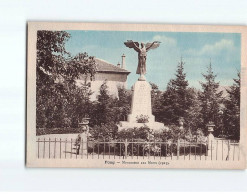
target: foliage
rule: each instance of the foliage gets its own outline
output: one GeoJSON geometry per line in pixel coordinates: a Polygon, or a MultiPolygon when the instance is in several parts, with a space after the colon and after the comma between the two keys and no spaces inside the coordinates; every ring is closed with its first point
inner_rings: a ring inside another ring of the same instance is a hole
{"type": "Polygon", "coordinates": [[[238,77],[237,79],[233,79],[234,81],[234,83],[227,92],[228,92],[229,96],[224,102],[225,107],[223,116],[224,126],[224,131],[226,131],[221,133],[228,135],[231,139],[239,140],[240,138],[240,72],[238,72],[238,77]]]}
{"type": "Polygon", "coordinates": [[[96,125],[92,128],[90,129],[91,139],[96,140],[101,140],[110,141],[114,139],[116,139],[117,135],[118,129],[117,125],[113,122],[112,122],[105,124],[101,124],[100,126],[96,125]]]}
{"type": "Polygon", "coordinates": [[[131,104],[132,97],[131,99],[131,91],[129,91],[123,87],[119,86],[118,89],[118,100],[116,101],[117,113],[117,117],[116,121],[118,122],[122,120],[123,121],[125,121],[127,117],[127,116],[130,112],[131,104]]]}
{"type": "Polygon", "coordinates": [[[51,134],[68,134],[81,133],[81,130],[79,128],[75,128],[67,127],[66,128],[62,127],[63,128],[37,128],[36,130],[36,134],[37,136],[51,134]]]}
{"type": "Polygon", "coordinates": [[[124,140],[126,139],[131,140],[137,140],[148,141],[149,139],[149,134],[152,134],[152,132],[150,128],[146,126],[142,126],[144,127],[136,128],[130,128],[119,131],[117,137],[119,138],[117,139],[124,140]]]}
{"type": "Polygon", "coordinates": [[[148,115],[144,115],[142,114],[136,117],[137,124],[138,123],[148,123],[149,121],[149,116],[148,115]]]}
{"type": "Polygon", "coordinates": [[[92,93],[91,89],[90,88],[90,83],[87,83],[86,81],[83,83],[78,83],[78,85],[74,85],[73,88],[71,86],[70,90],[71,96],[68,97],[68,101],[69,103],[67,107],[66,105],[67,112],[71,119],[72,120],[71,123],[72,126],[77,126],[80,121],[85,117],[88,117],[88,115],[92,107],[92,103],[90,100],[90,96],[92,93]]]}
{"type": "Polygon", "coordinates": [[[160,114],[162,110],[162,93],[159,89],[157,85],[151,82],[150,83],[152,89],[151,92],[151,101],[152,109],[152,113],[155,117],[158,122],[162,121],[160,116],[161,116],[160,114]]]}
{"type": "Polygon", "coordinates": [[[63,85],[55,82],[59,77],[59,73],[64,71],[63,65],[65,64],[65,59],[64,61],[63,55],[67,53],[65,49],[65,41],[67,41],[70,36],[67,32],[61,31],[54,31],[56,32],[48,31],[37,31],[37,53],[36,76],[36,85],[37,107],[37,127],[53,127],[56,123],[58,127],[63,125],[67,126],[67,124],[63,124],[63,121],[58,119],[61,117],[66,118],[63,105],[67,102],[61,97],[64,96],[63,85]]]}
{"type": "Polygon", "coordinates": [[[108,91],[107,81],[103,81],[105,82],[101,85],[100,90],[98,97],[98,101],[94,102],[92,109],[88,112],[90,112],[90,118],[91,116],[90,125],[92,126],[96,125],[99,126],[105,124],[107,124],[113,122],[117,124],[118,122],[122,120],[122,121],[125,120],[130,111],[131,95],[126,89],[122,87],[118,87],[118,98],[115,98],[109,95],[109,89],[108,91]]]}
{"type": "MultiPolygon", "coordinates": [[[[131,128],[120,131],[117,136],[118,140],[124,141],[126,138],[128,142],[135,141],[143,142],[140,144],[135,143],[133,144],[128,144],[128,155],[132,155],[132,150],[134,155],[140,154],[138,155],[143,156],[150,154],[151,155],[155,155],[160,156],[160,152],[162,156],[168,156],[173,154],[177,152],[177,146],[178,140],[183,143],[180,147],[180,154],[188,154],[191,150],[190,146],[189,148],[189,143],[193,142],[197,142],[200,144],[194,144],[192,149],[193,153],[196,146],[198,154],[200,153],[200,148],[205,154],[205,148],[202,143],[205,143],[206,138],[200,128],[195,134],[191,134],[188,129],[184,129],[174,125],[170,125],[170,126],[166,128],[159,132],[154,132],[149,127],[145,126],[138,128],[131,128]],[[166,144],[160,144],[160,142],[164,142],[166,144]],[[186,143],[186,146],[183,145],[186,143]]],[[[124,151],[124,147],[122,145],[122,155],[124,151]]],[[[118,152],[119,150],[119,144],[118,146],[118,152]]]]}
{"type": "MultiPolygon", "coordinates": [[[[155,116],[156,121],[163,122],[168,128],[156,135],[147,127],[136,128],[118,132],[117,127],[118,122],[126,119],[131,107],[131,92],[122,87],[118,86],[118,98],[113,98],[109,93],[109,91],[106,80],[101,86],[99,95],[94,103],[89,99],[92,93],[90,83],[93,79],[96,72],[96,63],[94,58],[85,53],[80,53],[76,56],[72,56],[65,50],[65,43],[70,39],[70,34],[65,31],[37,31],[37,38],[36,86],[36,117],[37,135],[52,133],[78,133],[77,124],[84,117],[91,117],[90,122],[92,137],[94,139],[107,139],[112,140],[118,138],[123,139],[127,138],[140,139],[147,141],[156,136],[161,140],[175,140],[179,139],[190,140],[205,140],[204,136],[207,132],[206,126],[211,120],[215,125],[214,136],[227,136],[233,139],[239,140],[240,136],[240,73],[238,73],[238,78],[233,80],[235,83],[227,90],[228,96],[226,99],[222,98],[222,91],[219,91],[219,82],[216,82],[216,76],[213,71],[210,63],[206,74],[202,74],[206,81],[201,83],[202,91],[190,88],[184,72],[184,66],[185,62],[181,59],[177,67],[175,78],[170,80],[168,84],[165,92],[161,92],[156,84],[150,83],[152,89],[151,93],[152,111],[155,116]],[[184,128],[182,129],[177,126],[179,117],[184,117],[184,128]],[[80,84],[78,80],[82,81],[80,84]]],[[[148,117],[144,115],[137,116],[137,123],[144,123],[148,122],[148,117]]]]}
{"type": "Polygon", "coordinates": [[[200,143],[208,141],[207,140],[207,138],[204,134],[202,129],[198,128],[196,132],[194,133],[192,137],[192,141],[196,142],[200,142],[200,143]]]}
{"type": "Polygon", "coordinates": [[[200,102],[198,98],[198,91],[197,91],[193,88],[189,88],[188,90],[188,94],[189,92],[191,96],[191,105],[188,110],[185,118],[185,122],[187,127],[192,134],[195,134],[198,129],[202,126],[203,120],[202,122],[201,107],[200,102]]]}
{"type": "Polygon", "coordinates": [[[185,138],[185,136],[187,132],[187,130],[183,128],[181,128],[175,125],[169,125],[165,130],[161,132],[159,137],[160,137],[162,141],[166,141],[169,140],[173,142],[175,142],[179,139],[181,139],[185,138]]]}
{"type": "Polygon", "coordinates": [[[222,94],[223,92],[218,90],[219,86],[219,82],[215,82],[216,75],[213,73],[211,63],[210,64],[206,74],[202,74],[206,81],[205,83],[202,82],[200,83],[202,87],[202,92],[199,93],[199,98],[201,106],[201,110],[202,124],[201,128],[205,130],[203,131],[206,132],[207,131],[206,126],[210,121],[214,122],[215,126],[215,131],[213,135],[218,136],[220,131],[221,125],[221,121],[220,114],[221,106],[220,106],[223,101],[222,94]]]}
{"type": "MultiPolygon", "coordinates": [[[[69,33],[62,31],[37,31],[37,51],[36,74],[37,75],[36,82],[36,94],[37,108],[36,112],[37,118],[36,120],[37,128],[44,127],[50,128],[55,127],[68,127],[75,126],[83,113],[77,111],[80,108],[84,108],[84,104],[79,105],[77,110],[73,108],[77,102],[85,102],[85,90],[84,90],[76,85],[76,81],[81,75],[88,76],[92,79],[95,73],[95,61],[93,57],[89,57],[86,53],[79,54],[73,57],[65,50],[65,43],[70,37],[69,33]]],[[[88,93],[86,96],[90,95],[89,90],[88,93]]]]}
{"type": "Polygon", "coordinates": [[[113,122],[115,122],[116,104],[117,99],[110,96],[109,93],[107,83],[107,81],[104,81],[100,88],[100,90],[97,101],[94,103],[90,112],[90,118],[91,116],[90,125],[92,126],[96,125],[99,126],[113,122]]]}
{"type": "MultiPolygon", "coordinates": [[[[143,142],[142,144],[132,143],[133,144],[128,144],[127,149],[128,147],[128,155],[136,155],[145,156],[149,154],[152,155],[150,154],[158,153],[160,149],[157,145],[148,143],[149,141],[153,141],[154,139],[154,133],[150,128],[145,125],[143,127],[137,128],[132,128],[121,130],[118,134],[117,138],[120,140],[125,141],[123,140],[127,139],[129,143],[131,141],[143,142]]],[[[122,153],[124,152],[124,148],[122,146],[122,153]]]]}
{"type": "Polygon", "coordinates": [[[167,86],[167,90],[165,91],[163,95],[162,106],[162,110],[160,114],[161,120],[164,124],[172,125],[173,124],[177,124],[179,118],[182,117],[186,119],[188,111],[192,103],[192,98],[189,90],[188,89],[188,82],[186,79],[186,75],[184,72],[184,63],[181,58],[181,60],[178,64],[176,74],[175,73],[176,78],[175,79],[171,79],[167,86]]]}

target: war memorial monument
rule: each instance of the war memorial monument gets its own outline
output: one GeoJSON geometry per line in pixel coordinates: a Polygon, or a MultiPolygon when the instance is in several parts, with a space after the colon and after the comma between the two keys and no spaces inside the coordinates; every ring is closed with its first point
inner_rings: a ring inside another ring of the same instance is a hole
{"type": "Polygon", "coordinates": [[[150,49],[154,49],[160,46],[160,42],[156,41],[152,43],[145,43],[147,44],[142,43],[140,44],[131,40],[127,40],[129,41],[123,43],[127,46],[127,47],[132,48],[138,53],[138,64],[136,74],[140,74],[140,76],[133,86],[132,87],[132,94],[131,111],[127,118],[127,121],[120,121],[119,127],[119,131],[120,130],[137,127],[141,127],[145,125],[152,129],[156,131],[160,130],[164,128],[164,124],[159,122],[155,122],[155,117],[152,113],[151,98],[151,87],[149,83],[146,79],[145,77],[146,71],[146,63],[147,53],[150,49]],[[146,120],[141,122],[137,120],[142,118],[146,119],[146,120]]]}

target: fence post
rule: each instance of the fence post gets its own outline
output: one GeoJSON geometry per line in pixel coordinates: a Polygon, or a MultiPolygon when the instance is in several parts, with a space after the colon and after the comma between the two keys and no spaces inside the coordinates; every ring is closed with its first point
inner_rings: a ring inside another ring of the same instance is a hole
{"type": "Polygon", "coordinates": [[[229,162],[230,158],[230,140],[228,140],[228,150],[227,159],[229,162]]]}
{"type": "MultiPolygon", "coordinates": [[[[180,132],[183,132],[184,126],[183,127],[184,123],[184,118],[182,117],[180,117],[178,121],[179,122],[179,126],[180,132]]],[[[180,141],[178,137],[177,144],[177,161],[179,159],[180,151],[180,141]]]]}
{"type": "Polygon", "coordinates": [[[85,155],[86,155],[88,159],[88,138],[89,128],[88,123],[89,125],[89,119],[91,118],[84,118],[81,120],[83,121],[78,124],[80,129],[81,129],[82,132],[80,136],[81,136],[82,144],[82,158],[84,154],[85,155]]]}
{"type": "Polygon", "coordinates": [[[178,138],[177,143],[177,159],[179,159],[180,151],[180,140],[178,138]]]}
{"type": "Polygon", "coordinates": [[[127,145],[128,147],[127,139],[125,139],[125,159],[127,159],[127,145]]]}
{"type": "MultiPolygon", "coordinates": [[[[213,122],[211,121],[209,121],[207,125],[206,125],[208,130],[208,134],[209,133],[207,138],[208,146],[208,156],[211,156],[211,160],[212,160],[213,150],[215,150],[215,147],[213,147],[213,142],[215,145],[215,139],[213,134],[211,133],[214,132],[214,128],[215,126],[213,122]]],[[[217,155],[217,149],[216,151],[216,157],[217,155]]],[[[217,156],[216,159],[217,161],[217,156]]]]}

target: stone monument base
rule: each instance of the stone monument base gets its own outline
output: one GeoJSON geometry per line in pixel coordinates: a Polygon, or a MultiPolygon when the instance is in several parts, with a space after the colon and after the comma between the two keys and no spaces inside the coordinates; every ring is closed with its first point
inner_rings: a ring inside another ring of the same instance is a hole
{"type": "Polygon", "coordinates": [[[120,121],[119,126],[118,126],[120,131],[121,130],[131,128],[137,128],[141,127],[145,125],[152,129],[156,131],[158,131],[165,128],[164,124],[159,122],[155,122],[155,117],[152,113],[151,100],[151,90],[152,90],[150,85],[145,79],[144,75],[142,75],[134,85],[133,84],[132,91],[133,91],[132,96],[131,111],[127,118],[127,121],[120,121]],[[141,123],[141,122],[137,120],[143,117],[147,119],[147,123],[141,123]]]}
{"type": "Polygon", "coordinates": [[[163,123],[157,122],[142,123],[132,122],[124,121],[120,121],[119,126],[118,124],[118,129],[119,131],[130,128],[138,128],[146,126],[150,128],[151,129],[152,129],[157,132],[162,131],[160,130],[165,129],[165,127],[163,123]]]}

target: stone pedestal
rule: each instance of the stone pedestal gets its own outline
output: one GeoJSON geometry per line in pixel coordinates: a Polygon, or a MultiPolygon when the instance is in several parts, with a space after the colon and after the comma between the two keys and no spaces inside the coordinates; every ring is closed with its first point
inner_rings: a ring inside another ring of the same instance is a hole
{"type": "Polygon", "coordinates": [[[209,132],[207,140],[208,142],[208,156],[211,156],[212,158],[213,149],[214,151],[215,140],[214,135],[212,133],[214,130],[215,124],[214,126],[213,122],[209,122],[207,125],[208,131],[209,132]]]}
{"type": "Polygon", "coordinates": [[[211,145],[211,143],[214,143],[215,139],[212,133],[211,132],[208,136],[208,145],[211,145]]]}
{"type": "Polygon", "coordinates": [[[139,117],[141,115],[145,115],[149,117],[148,120],[150,122],[154,122],[154,116],[152,115],[151,100],[151,88],[150,84],[146,81],[137,81],[133,86],[132,88],[133,92],[132,97],[131,112],[128,116],[128,122],[137,122],[137,117],[139,117]]]}
{"type": "Polygon", "coordinates": [[[155,122],[155,118],[152,114],[151,99],[151,87],[149,83],[145,80],[139,80],[133,85],[132,90],[133,92],[132,97],[131,112],[128,116],[127,121],[121,121],[119,125],[119,130],[124,129],[137,127],[141,127],[145,125],[152,129],[157,130],[164,128],[164,124],[163,123],[155,122]],[[138,123],[137,119],[142,116],[147,117],[148,117],[148,121],[144,123],[138,123]]]}
{"type": "Polygon", "coordinates": [[[86,132],[82,132],[84,133],[81,133],[82,144],[81,148],[82,146],[81,151],[82,149],[82,155],[87,155],[88,151],[88,143],[87,145],[88,133],[86,132]]]}
{"type": "Polygon", "coordinates": [[[89,122],[89,118],[83,118],[81,123],[79,123],[79,127],[81,128],[81,132],[82,132],[80,135],[81,140],[79,144],[80,144],[79,151],[81,150],[82,154],[83,155],[87,155],[88,153],[88,145],[87,140],[88,142],[89,129],[89,125],[88,127],[89,122]]]}
{"type": "Polygon", "coordinates": [[[215,143],[215,139],[212,133],[211,132],[208,136],[207,140],[208,142],[208,155],[211,156],[212,151],[213,153],[215,143]]]}

